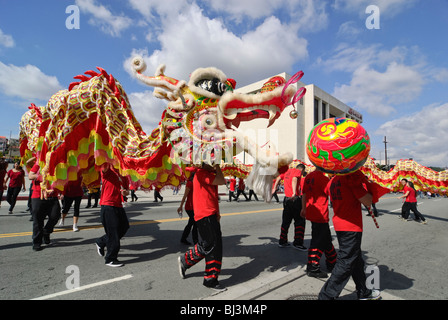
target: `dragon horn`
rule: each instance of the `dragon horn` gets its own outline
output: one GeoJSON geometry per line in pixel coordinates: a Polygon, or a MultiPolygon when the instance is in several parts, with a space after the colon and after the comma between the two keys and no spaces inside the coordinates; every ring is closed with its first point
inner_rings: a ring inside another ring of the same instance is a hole
{"type": "Polygon", "coordinates": [[[164,91],[170,92],[171,94],[165,96],[173,97],[174,100],[178,98],[180,90],[187,84],[184,80],[180,81],[170,77],[164,76],[165,65],[161,65],[158,67],[154,77],[150,77],[142,74],[146,69],[146,64],[142,57],[135,57],[132,61],[132,67],[135,75],[137,79],[150,86],[154,87],[159,88],[164,91]]]}

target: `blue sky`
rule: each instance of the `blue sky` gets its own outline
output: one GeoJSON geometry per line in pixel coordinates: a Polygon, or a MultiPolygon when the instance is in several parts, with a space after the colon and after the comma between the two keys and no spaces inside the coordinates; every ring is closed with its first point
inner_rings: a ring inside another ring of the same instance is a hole
{"type": "Polygon", "coordinates": [[[152,74],[160,63],[166,64],[166,74],[180,80],[187,79],[190,72],[199,67],[215,66],[237,81],[237,88],[282,72],[293,73],[304,70],[303,82],[316,85],[362,113],[365,127],[371,138],[373,158],[384,157],[383,137],[387,136],[389,158],[393,160],[411,157],[425,166],[448,166],[448,145],[445,140],[448,134],[448,43],[446,34],[448,30],[448,1],[444,0],[238,0],[217,1],[165,0],[44,0],[0,0],[0,106],[2,113],[0,120],[0,136],[18,138],[20,118],[30,104],[44,105],[51,95],[68,86],[76,75],[100,66],[117,78],[126,90],[137,118],[147,132],[156,127],[164,103],[152,97],[152,89],[140,84],[132,75],[129,68],[131,58],[136,54],[142,55],[148,63],[147,74],[152,74]],[[80,11],[79,29],[68,29],[65,24],[72,12],[66,13],[66,7],[75,4],[80,11]],[[370,4],[379,8],[379,29],[368,29],[365,22],[371,14],[365,11],[370,4]]]}

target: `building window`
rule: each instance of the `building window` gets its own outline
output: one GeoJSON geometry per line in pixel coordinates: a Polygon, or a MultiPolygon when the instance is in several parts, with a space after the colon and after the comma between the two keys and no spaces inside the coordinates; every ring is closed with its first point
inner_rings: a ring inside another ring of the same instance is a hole
{"type": "Polygon", "coordinates": [[[327,117],[327,105],[328,107],[327,103],[322,102],[322,119],[326,119],[327,117]]]}
{"type": "Polygon", "coordinates": [[[319,122],[319,103],[318,99],[314,99],[314,125],[318,124],[319,122]]]}

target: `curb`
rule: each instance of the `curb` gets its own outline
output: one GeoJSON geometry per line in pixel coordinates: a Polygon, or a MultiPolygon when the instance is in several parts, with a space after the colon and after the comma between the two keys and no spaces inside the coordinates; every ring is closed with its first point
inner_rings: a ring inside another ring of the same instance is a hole
{"type": "MultiPolygon", "coordinates": [[[[327,279],[312,278],[306,275],[306,267],[297,263],[285,267],[272,272],[265,272],[255,278],[243,283],[228,287],[226,291],[201,299],[203,300],[316,300],[321,289],[327,279]]],[[[357,300],[356,285],[351,278],[341,293],[339,300],[357,300]]],[[[404,300],[401,298],[393,295],[385,291],[381,291],[381,300],[404,300]]]]}

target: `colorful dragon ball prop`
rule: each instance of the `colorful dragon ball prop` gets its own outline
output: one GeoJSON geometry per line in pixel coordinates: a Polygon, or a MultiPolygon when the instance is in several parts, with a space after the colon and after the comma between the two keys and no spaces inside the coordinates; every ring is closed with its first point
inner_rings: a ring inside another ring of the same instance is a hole
{"type": "Polygon", "coordinates": [[[368,158],[370,150],[370,139],[365,129],[358,123],[350,119],[342,118],[329,118],[317,124],[311,131],[308,139],[306,148],[309,159],[317,168],[326,173],[333,174],[347,174],[355,171],[362,167],[368,158]]]}

